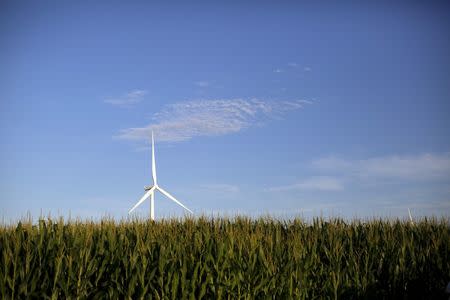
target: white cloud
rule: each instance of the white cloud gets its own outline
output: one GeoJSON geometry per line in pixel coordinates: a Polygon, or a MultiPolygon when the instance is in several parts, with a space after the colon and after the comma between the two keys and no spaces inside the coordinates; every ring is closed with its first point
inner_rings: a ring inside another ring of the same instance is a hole
{"type": "Polygon", "coordinates": [[[199,87],[207,87],[211,84],[207,81],[198,81],[193,84],[197,85],[199,87]]]}
{"type": "Polygon", "coordinates": [[[222,184],[218,183],[220,184],[205,184],[201,186],[202,189],[215,192],[221,193],[225,193],[227,194],[232,193],[236,193],[240,191],[239,187],[235,185],[226,184],[222,184]]]}
{"type": "Polygon", "coordinates": [[[306,72],[310,72],[312,69],[309,67],[305,67],[302,69],[306,72]]]}
{"type": "Polygon", "coordinates": [[[284,72],[282,69],[278,68],[276,70],[275,68],[273,72],[276,73],[280,73],[284,72]]]}
{"type": "Polygon", "coordinates": [[[328,191],[335,191],[344,190],[343,183],[361,186],[362,182],[365,186],[380,185],[388,183],[403,183],[414,182],[418,184],[422,182],[437,181],[447,182],[450,181],[450,152],[441,154],[430,154],[395,156],[383,156],[364,159],[343,159],[332,156],[316,160],[312,162],[312,172],[321,176],[314,176],[290,185],[272,187],[267,190],[274,192],[287,191],[301,191],[305,190],[328,191]]]}
{"type": "Polygon", "coordinates": [[[124,129],[120,131],[118,138],[132,140],[147,140],[153,130],[159,141],[174,142],[185,141],[197,136],[216,136],[234,133],[263,122],[271,118],[280,116],[289,111],[300,109],[306,104],[313,103],[307,100],[285,101],[265,101],[257,99],[221,99],[217,100],[198,100],[175,103],[167,106],[161,111],[153,115],[153,122],[144,127],[140,127],[124,129]]]}
{"type": "Polygon", "coordinates": [[[386,156],[357,160],[347,160],[334,157],[329,157],[320,159],[313,162],[313,166],[318,169],[324,171],[341,173],[346,176],[351,176],[360,178],[364,178],[411,179],[419,179],[450,178],[450,153],[442,154],[429,154],[402,156],[386,156]]]}
{"type": "Polygon", "coordinates": [[[293,68],[298,67],[298,64],[294,62],[292,62],[288,63],[289,68],[290,67],[295,67],[293,68]]]}
{"type": "Polygon", "coordinates": [[[104,102],[112,105],[125,107],[129,107],[134,105],[142,101],[147,92],[146,90],[133,90],[120,97],[114,98],[109,98],[104,100],[104,102]]]}
{"type": "Polygon", "coordinates": [[[446,199],[442,201],[436,201],[436,200],[424,202],[401,203],[399,204],[393,203],[389,206],[392,208],[397,208],[402,209],[406,212],[408,208],[411,209],[411,212],[414,216],[414,212],[413,209],[440,209],[444,211],[450,211],[450,199],[446,199]]]}
{"type": "Polygon", "coordinates": [[[312,190],[327,191],[336,191],[343,190],[344,188],[341,182],[337,179],[333,177],[323,176],[315,176],[291,185],[282,186],[269,188],[268,190],[273,192],[284,191],[312,190]]]}

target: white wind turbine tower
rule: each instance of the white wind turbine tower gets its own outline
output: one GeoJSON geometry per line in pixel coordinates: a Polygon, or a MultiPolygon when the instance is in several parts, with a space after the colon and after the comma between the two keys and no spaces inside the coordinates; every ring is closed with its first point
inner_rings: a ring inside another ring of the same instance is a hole
{"type": "Polygon", "coordinates": [[[155,160],[153,131],[152,132],[152,173],[153,185],[144,188],[146,192],[142,198],[130,209],[129,214],[134,210],[141,204],[150,196],[150,216],[151,220],[154,220],[154,195],[156,190],[157,190],[170,199],[188,211],[192,214],[194,213],[185,206],[174,197],[166,191],[160,187],[157,182],[155,160]]]}

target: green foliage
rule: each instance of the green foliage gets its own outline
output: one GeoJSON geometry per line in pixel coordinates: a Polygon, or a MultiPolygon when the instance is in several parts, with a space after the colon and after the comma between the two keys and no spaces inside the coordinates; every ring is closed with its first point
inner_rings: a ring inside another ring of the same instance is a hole
{"type": "Polygon", "coordinates": [[[269,219],[200,219],[116,222],[109,220],[94,222],[40,220],[35,226],[30,222],[19,223],[15,226],[0,226],[0,298],[5,299],[23,299],[27,298],[50,299],[362,299],[381,299],[440,298],[450,277],[450,228],[447,220],[423,220],[413,225],[405,222],[376,220],[370,222],[316,219],[310,224],[300,220],[280,221],[269,219]]]}

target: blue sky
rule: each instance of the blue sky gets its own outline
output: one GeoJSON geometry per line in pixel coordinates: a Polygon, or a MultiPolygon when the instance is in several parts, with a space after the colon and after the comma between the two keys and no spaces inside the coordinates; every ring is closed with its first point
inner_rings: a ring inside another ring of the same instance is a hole
{"type": "MultiPolygon", "coordinates": [[[[272,215],[278,217],[304,216],[379,217],[405,217],[409,207],[414,216],[449,215],[450,209],[450,41],[448,37],[450,11],[444,2],[421,2],[364,4],[351,2],[311,4],[284,2],[213,3],[192,1],[188,3],[108,2],[91,3],[79,1],[68,4],[48,2],[2,1],[0,11],[0,213],[5,220],[14,220],[27,214],[97,218],[103,216],[126,217],[127,212],[142,195],[144,186],[150,184],[150,151],[148,139],[151,130],[155,130],[158,182],[197,214],[216,215],[272,215]]],[[[182,216],[184,211],[157,193],[156,217],[182,216]]],[[[147,203],[137,210],[137,215],[146,216],[150,208],[147,203]]]]}

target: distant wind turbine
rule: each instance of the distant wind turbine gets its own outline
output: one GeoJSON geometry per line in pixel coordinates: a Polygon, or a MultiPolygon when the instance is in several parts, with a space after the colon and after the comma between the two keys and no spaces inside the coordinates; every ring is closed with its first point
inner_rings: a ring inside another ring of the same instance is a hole
{"type": "Polygon", "coordinates": [[[408,207],[408,211],[410,222],[413,226],[414,224],[414,223],[411,213],[410,209],[408,207]]]}
{"type": "Polygon", "coordinates": [[[188,211],[192,214],[194,213],[180,202],[176,198],[160,187],[157,183],[156,170],[155,160],[155,156],[154,149],[155,151],[153,132],[152,130],[152,173],[153,185],[144,188],[146,192],[142,198],[130,209],[129,214],[134,210],[141,204],[150,196],[150,216],[151,220],[154,220],[154,195],[156,190],[157,190],[170,199],[188,211]]]}

